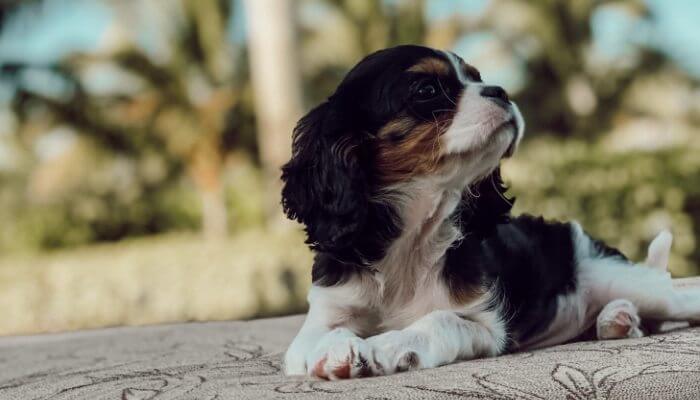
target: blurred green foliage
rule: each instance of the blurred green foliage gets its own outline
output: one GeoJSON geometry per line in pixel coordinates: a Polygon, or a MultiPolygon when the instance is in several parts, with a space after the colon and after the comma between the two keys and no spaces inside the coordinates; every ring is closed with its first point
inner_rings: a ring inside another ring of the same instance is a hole
{"type": "MultiPolygon", "coordinates": [[[[29,252],[79,246],[95,242],[112,241],[127,237],[141,236],[174,231],[195,231],[199,229],[202,216],[200,200],[195,187],[190,181],[181,177],[166,183],[156,181],[150,185],[132,178],[146,172],[131,170],[135,163],[122,159],[115,159],[102,155],[88,163],[92,167],[77,172],[70,166],[58,165],[44,172],[48,173],[47,179],[53,179],[56,168],[66,169],[63,173],[72,174],[70,179],[57,179],[58,187],[43,189],[51,193],[33,193],[29,204],[23,194],[33,189],[27,187],[24,179],[9,177],[0,189],[0,220],[5,221],[0,226],[0,252],[29,252]]],[[[266,218],[264,207],[265,186],[261,170],[244,157],[234,159],[222,178],[226,190],[224,196],[232,235],[251,229],[257,229],[265,224],[266,218]]]]}
{"type": "Polygon", "coordinates": [[[131,200],[127,201],[113,193],[99,193],[87,190],[81,190],[70,198],[31,207],[14,206],[3,209],[3,219],[8,222],[2,226],[0,244],[3,250],[11,250],[52,249],[82,245],[94,242],[114,240],[130,236],[138,236],[168,231],[196,230],[199,216],[197,202],[191,190],[183,185],[179,187],[167,187],[143,195],[136,201],[131,200]]]}

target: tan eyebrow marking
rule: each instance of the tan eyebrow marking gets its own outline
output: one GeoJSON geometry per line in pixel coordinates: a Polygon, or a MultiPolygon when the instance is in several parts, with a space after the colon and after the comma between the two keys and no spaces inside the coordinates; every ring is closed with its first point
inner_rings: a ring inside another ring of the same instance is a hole
{"type": "Polygon", "coordinates": [[[433,57],[427,57],[420,60],[415,64],[406,70],[409,72],[428,73],[432,74],[447,75],[450,73],[450,66],[443,60],[433,57]]]}
{"type": "Polygon", "coordinates": [[[386,138],[390,134],[394,132],[406,133],[413,128],[416,124],[415,120],[406,116],[402,116],[389,122],[385,125],[378,131],[377,136],[381,138],[386,138]]]}

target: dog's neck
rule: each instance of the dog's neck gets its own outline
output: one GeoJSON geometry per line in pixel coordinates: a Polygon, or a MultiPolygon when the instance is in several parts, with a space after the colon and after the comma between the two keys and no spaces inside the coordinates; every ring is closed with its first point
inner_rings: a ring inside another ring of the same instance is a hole
{"type": "Polygon", "coordinates": [[[499,167],[488,175],[475,183],[463,186],[446,184],[442,181],[425,179],[413,181],[392,189],[392,203],[398,205],[398,215],[401,222],[402,232],[389,249],[402,248],[409,253],[419,251],[424,247],[433,245],[443,226],[455,226],[461,233],[483,237],[496,226],[509,220],[511,209],[515,200],[506,196],[507,189],[502,180],[499,167]]]}
{"type": "MultiPolygon", "coordinates": [[[[353,276],[373,276],[383,287],[384,296],[398,302],[415,292],[415,285],[426,277],[439,277],[440,261],[452,245],[463,237],[470,240],[480,240],[490,234],[497,225],[508,221],[512,201],[505,196],[506,189],[501,181],[500,174],[498,170],[476,184],[463,190],[451,186],[437,185],[433,182],[412,182],[410,186],[397,187],[377,198],[375,207],[384,204],[391,204],[392,212],[384,214],[386,220],[378,220],[374,225],[376,229],[395,224],[395,228],[388,228],[392,239],[376,260],[366,264],[344,261],[334,253],[317,253],[313,271],[313,281],[321,286],[335,285],[353,276]]],[[[362,237],[374,241],[373,231],[366,231],[362,237]]],[[[387,237],[384,232],[378,232],[379,237],[387,237]]],[[[355,254],[351,247],[347,254],[355,254]]]]}
{"type": "Polygon", "coordinates": [[[487,236],[498,224],[507,222],[513,201],[505,196],[506,189],[502,182],[499,170],[495,170],[492,174],[475,184],[465,188],[446,186],[442,183],[425,180],[412,182],[396,190],[397,195],[392,200],[400,204],[399,213],[403,226],[401,235],[389,246],[384,257],[372,266],[384,283],[384,296],[392,301],[402,301],[416,291],[416,285],[424,279],[427,274],[435,274],[440,267],[443,257],[452,244],[466,235],[478,239],[487,236]]]}
{"type": "Polygon", "coordinates": [[[451,244],[462,236],[451,218],[461,199],[461,192],[459,188],[448,187],[426,180],[417,180],[395,189],[393,201],[400,206],[398,212],[402,227],[402,233],[388,248],[384,257],[372,266],[383,283],[384,299],[392,303],[405,302],[415,291],[417,284],[425,279],[426,275],[432,272],[451,244]]]}

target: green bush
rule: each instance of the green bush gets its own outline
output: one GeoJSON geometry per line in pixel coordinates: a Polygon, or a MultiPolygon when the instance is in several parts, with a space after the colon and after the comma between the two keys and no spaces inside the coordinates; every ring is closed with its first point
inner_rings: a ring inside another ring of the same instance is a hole
{"type": "Polygon", "coordinates": [[[127,202],[111,194],[100,194],[85,192],[48,204],[35,204],[17,207],[14,215],[6,216],[7,223],[1,228],[0,247],[12,250],[30,250],[53,249],[81,245],[95,242],[117,240],[127,237],[145,235],[170,231],[195,230],[199,222],[199,213],[196,195],[184,187],[174,185],[141,195],[127,202]]]}
{"type": "Polygon", "coordinates": [[[171,231],[196,229],[200,220],[199,200],[195,190],[185,179],[168,176],[164,168],[154,168],[158,163],[147,160],[116,157],[82,142],[63,157],[33,166],[25,171],[1,171],[0,176],[0,230],[0,251],[17,251],[52,249],[171,231]]]}

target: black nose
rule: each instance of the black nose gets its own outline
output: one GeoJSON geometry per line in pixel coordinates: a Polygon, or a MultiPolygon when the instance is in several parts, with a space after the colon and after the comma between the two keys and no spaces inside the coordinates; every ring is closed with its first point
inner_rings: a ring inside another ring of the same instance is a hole
{"type": "Polygon", "coordinates": [[[488,98],[493,101],[500,106],[504,107],[508,107],[509,103],[509,99],[507,94],[505,90],[498,86],[484,86],[481,90],[480,94],[484,97],[488,98]]]}

